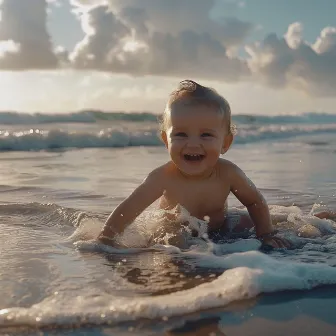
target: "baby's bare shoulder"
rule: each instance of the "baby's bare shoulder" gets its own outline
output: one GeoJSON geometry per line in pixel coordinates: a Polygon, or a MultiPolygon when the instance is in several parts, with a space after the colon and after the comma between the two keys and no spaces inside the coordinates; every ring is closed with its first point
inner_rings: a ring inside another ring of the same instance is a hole
{"type": "Polygon", "coordinates": [[[230,173],[234,173],[240,170],[240,169],[237,165],[230,161],[225,159],[220,158],[218,162],[219,168],[221,172],[230,173]]]}
{"type": "Polygon", "coordinates": [[[242,169],[232,162],[228,160],[222,159],[221,158],[219,162],[221,174],[220,172],[220,174],[221,178],[225,178],[225,179],[230,181],[230,184],[234,184],[240,181],[244,181],[248,179],[246,175],[242,169]]]}
{"type": "Polygon", "coordinates": [[[232,182],[245,176],[245,174],[237,165],[230,161],[225,159],[220,159],[218,163],[219,165],[219,175],[221,179],[230,180],[228,181],[232,182]]]}
{"type": "Polygon", "coordinates": [[[171,169],[172,171],[171,163],[169,162],[166,163],[156,168],[149,173],[145,180],[145,181],[153,183],[159,183],[161,184],[166,182],[167,180],[171,175],[171,169]]]}

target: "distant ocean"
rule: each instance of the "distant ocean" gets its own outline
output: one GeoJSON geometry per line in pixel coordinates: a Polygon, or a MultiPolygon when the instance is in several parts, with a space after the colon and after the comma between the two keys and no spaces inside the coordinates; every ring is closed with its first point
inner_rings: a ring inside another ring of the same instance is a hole
{"type": "MultiPolygon", "coordinates": [[[[336,283],[336,223],[331,220],[320,220],[311,215],[316,211],[336,208],[336,114],[313,113],[274,116],[234,115],[233,120],[239,130],[226,157],[239,165],[263,192],[274,215],[286,218],[276,228],[295,245],[293,250],[264,253],[259,251],[260,244],[252,234],[246,239],[225,240],[217,245],[190,237],[190,249],[186,252],[167,245],[148,246],[149,236],[155,225],[155,204],[132,224],[123,238],[129,249],[118,250],[98,244],[95,239],[109,213],[137,186],[152,169],[168,160],[168,155],[158,136],[157,116],[149,113],[104,113],[93,110],[67,114],[44,114],[0,113],[0,335],[7,335],[294,335],[335,335],[336,283]]],[[[241,206],[230,196],[230,206],[241,206]]]]}
{"type": "MultiPolygon", "coordinates": [[[[78,113],[60,114],[27,114],[12,112],[0,112],[0,150],[39,150],[77,148],[94,148],[142,146],[158,146],[162,144],[158,137],[157,116],[150,113],[125,113],[121,112],[107,113],[96,111],[83,111],[78,113]]],[[[234,115],[233,120],[239,127],[239,132],[235,139],[236,144],[247,144],[253,142],[267,141],[269,139],[281,139],[303,135],[313,135],[336,132],[336,114],[314,113],[308,113],[299,115],[258,116],[254,115],[234,115]]]]}

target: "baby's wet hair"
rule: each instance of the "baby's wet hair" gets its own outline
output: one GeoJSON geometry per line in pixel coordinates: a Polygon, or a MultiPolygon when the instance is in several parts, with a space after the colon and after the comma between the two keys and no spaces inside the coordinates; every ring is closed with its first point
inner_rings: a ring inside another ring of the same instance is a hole
{"type": "Polygon", "coordinates": [[[196,82],[192,80],[187,79],[180,82],[176,90],[171,93],[167,103],[164,111],[160,119],[160,127],[162,131],[166,130],[172,108],[178,104],[185,103],[189,105],[201,105],[212,106],[219,110],[217,111],[222,114],[225,121],[228,127],[229,134],[236,134],[236,126],[232,124],[231,119],[231,109],[229,104],[227,100],[223,97],[214,89],[209,87],[203,86],[196,82]]]}

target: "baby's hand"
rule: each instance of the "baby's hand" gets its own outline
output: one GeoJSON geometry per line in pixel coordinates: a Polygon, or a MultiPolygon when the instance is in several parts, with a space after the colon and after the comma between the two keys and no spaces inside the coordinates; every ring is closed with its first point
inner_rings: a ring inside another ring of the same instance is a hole
{"type": "Polygon", "coordinates": [[[272,237],[268,237],[261,240],[263,246],[270,246],[274,248],[289,248],[293,245],[287,239],[276,236],[270,236],[272,237]]]}
{"type": "Polygon", "coordinates": [[[336,218],[336,212],[327,210],[328,211],[324,211],[317,213],[315,213],[314,216],[319,218],[322,219],[330,219],[335,220],[336,218]]]}
{"type": "Polygon", "coordinates": [[[105,245],[112,246],[110,247],[118,248],[123,247],[119,244],[118,244],[114,238],[112,238],[104,236],[99,236],[97,240],[105,245]]]}

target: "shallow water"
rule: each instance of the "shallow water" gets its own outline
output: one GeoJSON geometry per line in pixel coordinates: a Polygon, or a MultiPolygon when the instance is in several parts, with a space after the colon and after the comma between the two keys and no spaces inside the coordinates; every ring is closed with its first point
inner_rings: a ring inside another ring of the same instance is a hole
{"type": "MultiPolygon", "coordinates": [[[[294,138],[233,146],[227,156],[242,168],[264,193],[270,205],[272,214],[286,215],[286,222],[278,226],[281,233],[293,241],[295,249],[287,251],[274,251],[269,254],[258,252],[259,242],[254,239],[231,241],[216,245],[197,242],[188,252],[164,245],[149,248],[118,250],[98,245],[94,242],[82,243],[77,241],[86,232],[94,237],[112,209],[138,185],[150,170],[168,159],[163,147],[137,147],[98,149],[78,149],[47,152],[0,152],[1,231],[0,242],[0,310],[0,325],[4,332],[21,332],[29,327],[65,328],[87,326],[71,333],[87,335],[97,333],[96,329],[89,329],[88,324],[112,327],[99,333],[118,335],[137,333],[146,335],[162,333],[181,324],[184,317],[196,314],[196,320],[203,320],[198,314],[202,310],[223,307],[235,301],[253,299],[260,293],[271,293],[286,290],[304,290],[310,292],[313,287],[336,284],[336,235],[336,224],[332,221],[315,219],[309,214],[312,209],[336,208],[335,196],[336,184],[335,166],[336,136],[331,133],[319,135],[301,135],[294,138]]],[[[131,232],[127,238],[132,245],[144,237],[131,232]]],[[[230,198],[231,206],[239,206],[238,201],[230,198]]]]}

